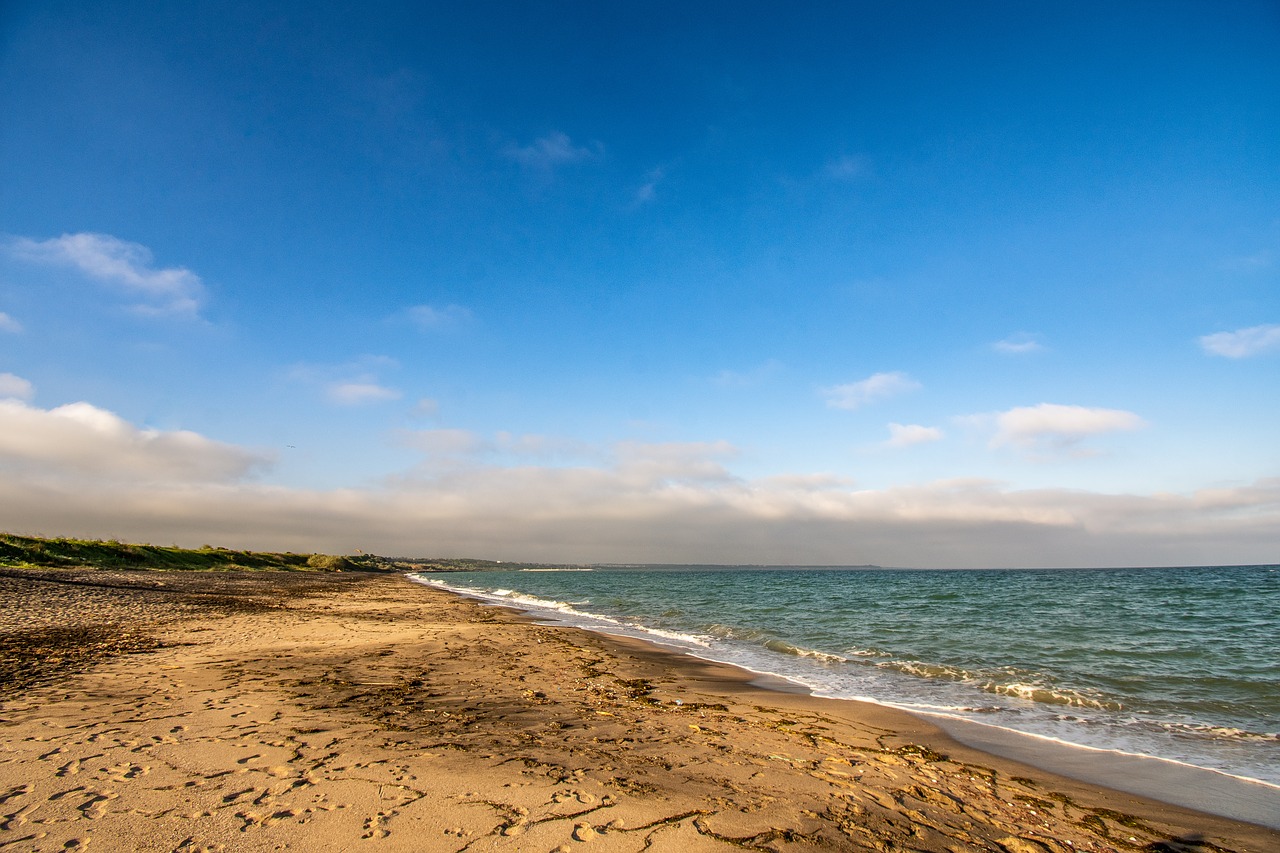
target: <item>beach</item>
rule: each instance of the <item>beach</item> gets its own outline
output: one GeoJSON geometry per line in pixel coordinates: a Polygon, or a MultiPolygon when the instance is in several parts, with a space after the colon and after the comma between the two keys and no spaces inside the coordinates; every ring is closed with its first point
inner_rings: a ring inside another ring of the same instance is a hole
{"type": "Polygon", "coordinates": [[[1064,778],[962,745],[922,719],[880,706],[768,689],[743,670],[673,654],[639,641],[544,624],[394,575],[284,572],[145,572],[55,569],[0,569],[0,626],[4,639],[0,691],[0,850],[600,851],[861,850],[975,851],[1162,850],[1262,851],[1280,849],[1280,833],[1064,778]]]}

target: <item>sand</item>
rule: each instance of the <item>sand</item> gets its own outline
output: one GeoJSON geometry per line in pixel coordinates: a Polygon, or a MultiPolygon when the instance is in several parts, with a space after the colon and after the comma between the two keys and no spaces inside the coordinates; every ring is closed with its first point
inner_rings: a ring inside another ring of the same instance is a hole
{"type": "Polygon", "coordinates": [[[881,707],[763,690],[739,670],[667,654],[646,645],[538,623],[410,582],[401,576],[0,570],[0,851],[143,851],[633,851],[830,850],[925,851],[1280,850],[1280,833],[1068,780],[962,746],[920,719],[881,707]]]}

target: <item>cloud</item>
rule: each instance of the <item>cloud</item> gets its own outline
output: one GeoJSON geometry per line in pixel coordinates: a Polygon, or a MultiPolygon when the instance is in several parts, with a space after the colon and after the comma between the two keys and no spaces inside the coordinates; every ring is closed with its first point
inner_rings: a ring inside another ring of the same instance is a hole
{"type": "Polygon", "coordinates": [[[10,373],[0,373],[0,400],[10,399],[15,400],[30,400],[34,395],[34,386],[27,380],[10,373]]]}
{"type": "Polygon", "coordinates": [[[1280,324],[1268,324],[1241,329],[1231,332],[1221,332],[1199,337],[1200,346],[1209,354],[1232,358],[1245,358],[1280,349],[1280,324]]]}
{"type": "Polygon", "coordinates": [[[512,143],[504,149],[505,156],[527,168],[543,171],[548,171],[559,166],[599,157],[603,152],[603,146],[597,142],[591,147],[575,146],[568,135],[559,131],[555,131],[535,140],[527,146],[519,146],[512,143]]]}
{"type": "Polygon", "coordinates": [[[425,397],[419,399],[415,404],[411,413],[413,417],[422,418],[433,418],[437,416],[439,412],[439,404],[437,400],[425,397]]]}
{"type": "Polygon", "coordinates": [[[401,433],[400,444],[433,456],[468,456],[478,452],[486,445],[480,436],[468,430],[460,429],[432,429],[401,433]]]}
{"type": "Polygon", "coordinates": [[[12,333],[16,334],[23,331],[23,327],[21,323],[11,316],[4,312],[0,312],[0,332],[12,333]]]}
{"type": "Polygon", "coordinates": [[[82,401],[46,410],[12,399],[0,401],[0,468],[9,477],[19,476],[41,482],[56,478],[73,483],[121,481],[199,483],[236,481],[269,463],[268,456],[219,442],[188,431],[165,431],[135,427],[113,413],[82,401]]]}
{"type": "Polygon", "coordinates": [[[841,156],[827,163],[822,171],[828,178],[846,181],[864,177],[870,173],[870,161],[867,157],[859,155],[841,156]]]}
{"type": "Polygon", "coordinates": [[[971,422],[988,422],[994,424],[994,434],[989,442],[992,447],[1013,446],[1026,450],[1042,451],[1071,449],[1088,437],[1114,432],[1131,431],[1146,428],[1147,424],[1139,415],[1123,410],[1042,403],[1032,407],[1017,407],[991,415],[970,418],[971,422]]]}
{"type": "Polygon", "coordinates": [[[389,401],[398,399],[403,395],[397,390],[383,386],[371,381],[353,381],[351,382],[337,382],[329,385],[326,390],[326,396],[329,401],[339,405],[348,406],[356,406],[389,401]]]}
{"type": "Polygon", "coordinates": [[[1182,565],[1267,563],[1280,549],[1280,477],[1182,494],[1100,494],[1068,489],[1011,490],[989,481],[968,478],[866,490],[831,474],[788,474],[756,479],[738,477],[727,468],[739,452],[727,442],[618,443],[591,465],[481,464],[473,457],[511,452],[539,453],[561,440],[503,434],[487,439],[465,430],[433,430],[405,436],[422,450],[457,456],[457,464],[394,479],[375,487],[310,490],[263,483],[249,476],[271,462],[263,454],[189,432],[143,429],[85,401],[45,411],[16,400],[0,401],[0,512],[12,530],[268,549],[429,556],[455,555],[562,562],[658,562],[840,564],[939,567],[1182,565]]]}
{"type": "Polygon", "coordinates": [[[903,372],[875,373],[866,379],[857,382],[824,388],[819,392],[826,398],[828,407],[839,409],[853,410],[872,402],[918,389],[922,386],[903,372]]]}
{"type": "Polygon", "coordinates": [[[665,170],[658,166],[646,174],[644,181],[637,189],[633,197],[633,204],[637,206],[645,204],[654,200],[657,186],[665,176],[665,170]]]}
{"type": "Polygon", "coordinates": [[[992,349],[1003,354],[1014,355],[1026,354],[1043,351],[1045,347],[1040,341],[1038,336],[1030,333],[1018,332],[1004,339],[991,344],[992,349]]]}
{"type": "Polygon", "coordinates": [[[110,284],[140,300],[133,307],[139,314],[156,315],[196,316],[205,290],[200,277],[183,267],[154,268],[152,252],[146,246],[121,240],[110,235],[91,233],[76,233],[41,241],[20,237],[9,240],[8,247],[10,253],[20,259],[36,263],[72,267],[87,276],[110,284]]]}
{"type": "Polygon", "coordinates": [[[760,365],[744,372],[729,370],[722,370],[711,379],[712,384],[722,388],[746,388],[756,386],[779,374],[782,370],[782,364],[776,360],[770,359],[760,365]]]}
{"type": "Polygon", "coordinates": [[[935,442],[944,438],[944,433],[940,428],[917,425],[904,425],[892,422],[888,426],[890,433],[890,438],[884,445],[891,448],[903,448],[919,444],[935,442]]]}
{"type": "Polygon", "coordinates": [[[423,331],[435,331],[467,321],[473,316],[467,308],[454,304],[450,304],[440,308],[424,304],[410,307],[406,313],[411,322],[423,331]]]}
{"type": "Polygon", "coordinates": [[[343,406],[358,406],[400,399],[403,395],[399,390],[383,385],[376,376],[381,369],[399,367],[398,361],[385,356],[365,355],[349,362],[329,365],[317,364],[298,364],[288,369],[286,375],[289,379],[316,387],[330,403],[343,406]]]}
{"type": "MultiPolygon", "coordinates": [[[[9,464],[0,480],[0,505],[10,529],[191,544],[214,542],[235,547],[350,553],[356,548],[389,555],[455,555],[562,562],[642,562],[846,564],[929,567],[1036,567],[1263,563],[1280,550],[1280,478],[1186,494],[1107,495],[1064,489],[1010,490],[983,480],[946,481],[867,490],[824,475],[745,479],[723,475],[723,455],[650,448],[591,467],[487,466],[443,470],[430,478],[404,478],[377,488],[306,490],[251,482],[183,480],[172,465],[190,456],[142,455],[127,466],[111,455],[87,454],[85,461],[114,470],[86,467],[61,480],[43,478],[9,464]],[[657,466],[643,473],[630,466],[639,458],[657,466]],[[159,483],[140,476],[158,468],[159,483]]],[[[8,430],[0,430],[0,461],[12,454],[8,430]]],[[[232,456],[237,465],[213,466],[214,472],[233,474],[244,466],[242,457],[232,456]]],[[[133,449],[127,442],[105,442],[107,447],[133,449]]]]}

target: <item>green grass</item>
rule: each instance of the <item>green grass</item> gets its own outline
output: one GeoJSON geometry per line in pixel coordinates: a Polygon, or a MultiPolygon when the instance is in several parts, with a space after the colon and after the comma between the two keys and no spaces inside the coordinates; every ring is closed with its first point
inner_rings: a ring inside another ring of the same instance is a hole
{"type": "Polygon", "coordinates": [[[31,537],[0,533],[0,565],[34,567],[87,567],[115,569],[225,571],[234,570],[273,570],[318,572],[339,571],[380,571],[397,570],[389,562],[372,555],[344,556],[243,551],[209,546],[194,549],[94,540],[31,537]]]}

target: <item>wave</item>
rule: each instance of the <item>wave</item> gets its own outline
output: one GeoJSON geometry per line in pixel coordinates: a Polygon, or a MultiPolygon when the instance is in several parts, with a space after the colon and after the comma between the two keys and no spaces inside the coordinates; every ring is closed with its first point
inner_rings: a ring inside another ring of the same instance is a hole
{"type": "Polygon", "coordinates": [[[917,661],[890,660],[876,663],[877,667],[894,670],[917,677],[958,682],[986,692],[1043,704],[1086,708],[1102,711],[1125,711],[1124,704],[1091,691],[1045,684],[1041,677],[1026,673],[1001,673],[1008,681],[989,673],[973,672],[949,664],[936,664],[917,661]]]}
{"type": "Polygon", "coordinates": [[[589,605],[591,600],[582,600],[571,602],[548,599],[520,593],[510,589],[502,588],[487,590],[448,583],[442,580],[422,577],[411,573],[408,578],[413,581],[482,600],[489,603],[530,610],[552,611],[563,615],[613,624],[623,624],[618,620],[603,615],[587,613],[576,609],[577,606],[589,605]]]}

